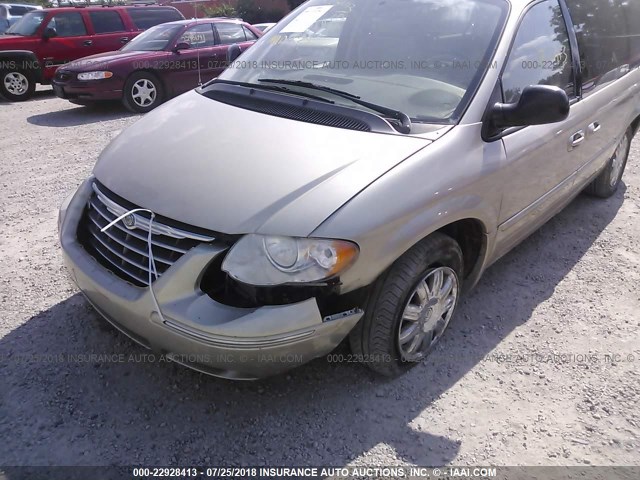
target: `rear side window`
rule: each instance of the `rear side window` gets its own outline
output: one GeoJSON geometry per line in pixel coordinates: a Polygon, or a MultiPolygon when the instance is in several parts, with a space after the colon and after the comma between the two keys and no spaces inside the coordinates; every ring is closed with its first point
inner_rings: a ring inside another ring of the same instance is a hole
{"type": "Polygon", "coordinates": [[[30,11],[35,9],[33,8],[26,7],[24,6],[20,6],[10,5],[9,8],[9,13],[13,16],[22,16],[29,12],[30,11]]]}
{"type": "Polygon", "coordinates": [[[96,34],[99,34],[125,31],[125,27],[120,14],[116,11],[110,11],[107,10],[103,11],[94,11],[88,12],[96,34]]]}
{"type": "Polygon", "coordinates": [[[253,40],[257,40],[257,35],[247,28],[243,26],[243,27],[245,34],[246,40],[250,41],[253,40]]]}
{"type": "Polygon", "coordinates": [[[237,43],[246,41],[246,37],[244,31],[243,26],[239,24],[235,23],[225,23],[221,22],[214,24],[217,30],[220,38],[220,43],[224,45],[237,43]]]}
{"type": "Polygon", "coordinates": [[[52,28],[56,33],[56,37],[67,37],[82,36],[87,34],[86,28],[81,14],[74,12],[66,12],[57,14],[50,20],[46,27],[47,28],[52,28]]]}
{"type": "Polygon", "coordinates": [[[184,19],[177,10],[169,9],[164,9],[141,7],[136,8],[131,8],[127,10],[135,26],[139,29],[144,30],[159,24],[175,21],[182,20],[184,19]]]}
{"type": "Polygon", "coordinates": [[[535,85],[548,85],[557,86],[564,89],[570,97],[575,96],[574,80],[571,51],[565,22],[559,4],[557,0],[549,0],[533,6],[525,15],[519,27],[502,79],[504,98],[505,102],[510,103],[517,102],[525,87],[535,85]]]}
{"type": "Polygon", "coordinates": [[[211,47],[215,45],[213,30],[211,24],[207,23],[194,26],[186,30],[179,39],[177,43],[185,43],[189,44],[191,48],[198,48],[211,47]]]}
{"type": "Polygon", "coordinates": [[[614,0],[604,1],[566,0],[575,29],[580,53],[583,81],[583,91],[586,95],[596,86],[618,78],[628,72],[630,65],[637,65],[640,61],[640,1],[614,0]]]}

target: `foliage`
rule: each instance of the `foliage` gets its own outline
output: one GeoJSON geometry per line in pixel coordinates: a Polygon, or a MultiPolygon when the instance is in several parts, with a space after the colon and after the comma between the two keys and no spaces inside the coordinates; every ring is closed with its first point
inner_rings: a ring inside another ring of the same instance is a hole
{"type": "Polygon", "coordinates": [[[223,3],[212,7],[204,7],[204,11],[207,17],[236,17],[240,15],[233,5],[223,3]]]}
{"type": "Polygon", "coordinates": [[[278,22],[286,13],[280,9],[274,8],[264,8],[254,0],[238,0],[236,8],[237,14],[245,21],[251,24],[269,22],[278,22]]]}

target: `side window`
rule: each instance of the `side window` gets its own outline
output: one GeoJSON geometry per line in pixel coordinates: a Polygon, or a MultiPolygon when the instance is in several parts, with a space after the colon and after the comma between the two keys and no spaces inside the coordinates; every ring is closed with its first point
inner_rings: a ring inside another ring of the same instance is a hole
{"type": "Polygon", "coordinates": [[[46,28],[51,28],[56,31],[56,37],[67,37],[82,36],[87,34],[86,28],[81,14],[74,12],[57,13],[49,22],[46,28]]]}
{"type": "Polygon", "coordinates": [[[233,23],[227,23],[222,22],[214,24],[217,30],[220,38],[220,43],[224,45],[232,44],[246,41],[244,30],[241,24],[233,23]]]}
{"type": "Polygon", "coordinates": [[[583,76],[583,91],[587,93],[599,84],[616,79],[628,71],[627,67],[630,63],[639,61],[638,57],[638,34],[640,34],[640,6],[638,1],[612,0],[606,2],[599,0],[566,0],[568,5],[577,38],[583,76]]]}
{"type": "Polygon", "coordinates": [[[561,10],[557,0],[548,0],[532,7],[525,15],[519,27],[502,79],[504,100],[508,103],[517,102],[521,93],[527,86],[536,85],[548,85],[557,86],[564,89],[570,97],[575,96],[575,91],[571,52],[567,30],[561,10]]]}
{"type": "Polygon", "coordinates": [[[0,34],[4,33],[9,27],[8,14],[6,7],[2,5],[0,5],[0,34]]]}
{"type": "Polygon", "coordinates": [[[257,35],[247,28],[243,26],[244,31],[246,39],[246,40],[250,41],[259,39],[258,38],[257,35]]]}
{"type": "Polygon", "coordinates": [[[165,9],[144,7],[128,8],[127,11],[137,29],[144,30],[150,28],[156,25],[168,22],[183,20],[183,18],[177,10],[173,9],[165,9]]]}
{"type": "Polygon", "coordinates": [[[26,6],[13,5],[9,5],[9,13],[14,16],[22,16],[29,12],[30,11],[34,9],[26,6]]]}
{"type": "Polygon", "coordinates": [[[177,43],[188,43],[193,48],[201,48],[214,46],[215,42],[213,30],[211,24],[207,23],[194,26],[186,30],[179,39],[177,43]]]}
{"type": "Polygon", "coordinates": [[[90,11],[89,15],[96,34],[110,33],[115,32],[121,32],[126,30],[120,14],[116,11],[90,11]]]}

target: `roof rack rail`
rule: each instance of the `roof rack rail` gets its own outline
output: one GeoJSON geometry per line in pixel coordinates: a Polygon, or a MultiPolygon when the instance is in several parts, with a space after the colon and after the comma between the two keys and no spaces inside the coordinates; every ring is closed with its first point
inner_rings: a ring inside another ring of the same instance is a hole
{"type": "Polygon", "coordinates": [[[52,0],[51,4],[54,7],[73,7],[77,8],[94,7],[105,7],[128,6],[142,6],[159,5],[156,0],[52,0]]]}

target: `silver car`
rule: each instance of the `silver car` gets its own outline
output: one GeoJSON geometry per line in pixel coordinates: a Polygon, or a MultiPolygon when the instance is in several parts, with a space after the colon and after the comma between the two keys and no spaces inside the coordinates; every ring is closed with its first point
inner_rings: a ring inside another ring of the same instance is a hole
{"type": "Polygon", "coordinates": [[[218,78],[161,106],[126,130],[103,151],[92,174],[62,206],[59,219],[61,241],[70,276],[98,312],[135,341],[189,367],[227,378],[252,379],[275,374],[329,353],[348,336],[354,357],[383,375],[397,376],[424,359],[450,324],[461,295],[477,283],[483,271],[585,190],[603,199],[614,194],[621,180],[632,139],[640,121],[640,2],[586,0],[311,0],[280,22],[218,78]],[[342,24],[339,32],[323,40],[321,25],[342,24]]]}
{"type": "Polygon", "coordinates": [[[19,20],[25,14],[33,10],[42,9],[42,7],[37,5],[8,3],[0,3],[0,34],[5,33],[8,28],[19,20]]]}

